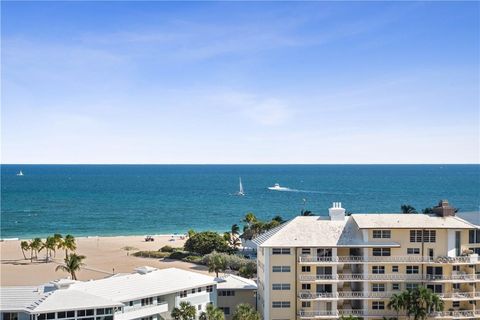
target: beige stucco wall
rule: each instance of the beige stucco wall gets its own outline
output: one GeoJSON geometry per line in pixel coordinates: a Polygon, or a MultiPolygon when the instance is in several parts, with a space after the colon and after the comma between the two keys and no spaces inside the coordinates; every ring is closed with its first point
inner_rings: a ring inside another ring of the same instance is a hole
{"type": "Polygon", "coordinates": [[[217,301],[217,306],[222,308],[226,308],[226,307],[230,308],[230,315],[225,314],[225,319],[228,320],[232,319],[236,306],[242,303],[246,303],[250,304],[254,308],[256,308],[256,299],[255,290],[247,290],[244,289],[240,290],[233,290],[236,294],[233,296],[218,296],[217,301]]]}

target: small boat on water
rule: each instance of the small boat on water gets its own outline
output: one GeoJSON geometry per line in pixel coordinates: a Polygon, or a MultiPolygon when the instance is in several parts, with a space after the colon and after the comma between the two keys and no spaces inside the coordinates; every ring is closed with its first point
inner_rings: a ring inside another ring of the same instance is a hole
{"type": "Polygon", "coordinates": [[[23,176],[24,175],[22,171],[20,169],[19,173],[15,174],[18,176],[23,176]]]}
{"type": "Polygon", "coordinates": [[[238,196],[244,196],[245,194],[242,183],[241,178],[240,176],[239,179],[239,191],[237,193],[238,196]]]}
{"type": "Polygon", "coordinates": [[[276,184],[272,187],[268,187],[269,190],[278,191],[286,191],[291,190],[287,187],[281,187],[278,183],[274,183],[276,184]]]}

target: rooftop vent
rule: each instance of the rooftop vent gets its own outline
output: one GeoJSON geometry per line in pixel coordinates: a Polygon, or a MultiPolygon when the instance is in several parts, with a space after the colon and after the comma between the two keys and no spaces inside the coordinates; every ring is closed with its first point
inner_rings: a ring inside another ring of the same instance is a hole
{"type": "Polygon", "coordinates": [[[70,285],[74,284],[77,281],[67,278],[62,278],[64,279],[60,279],[55,281],[50,282],[53,284],[56,289],[66,289],[70,287],[70,285]]]}
{"type": "Polygon", "coordinates": [[[342,207],[341,202],[333,202],[332,206],[333,207],[329,208],[329,212],[330,220],[335,221],[341,221],[345,220],[345,214],[346,210],[343,208],[342,207]]]}
{"type": "Polygon", "coordinates": [[[433,207],[433,213],[441,217],[454,216],[455,216],[455,208],[449,205],[448,200],[441,200],[438,205],[438,206],[433,207]]]}
{"type": "Polygon", "coordinates": [[[154,271],[155,271],[159,269],[147,266],[142,266],[144,267],[140,267],[133,269],[139,274],[147,274],[154,271]]]}

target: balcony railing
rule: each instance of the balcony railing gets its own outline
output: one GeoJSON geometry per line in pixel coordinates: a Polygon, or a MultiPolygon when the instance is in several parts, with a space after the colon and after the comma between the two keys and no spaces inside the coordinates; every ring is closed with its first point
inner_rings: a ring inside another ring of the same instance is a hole
{"type": "Polygon", "coordinates": [[[343,299],[362,299],[369,298],[378,299],[382,299],[391,297],[392,292],[371,292],[343,291],[339,291],[335,293],[327,292],[319,292],[301,291],[299,294],[299,298],[303,300],[312,300],[323,299],[327,300],[332,299],[330,300],[343,299]]]}
{"type": "Polygon", "coordinates": [[[480,292],[452,292],[448,293],[438,293],[439,296],[443,299],[455,299],[453,300],[462,299],[466,299],[471,300],[476,299],[480,299],[480,292]]]}
{"type": "Polygon", "coordinates": [[[366,274],[368,275],[360,274],[345,274],[327,275],[322,274],[318,275],[299,275],[300,281],[406,281],[404,280],[413,281],[424,281],[428,282],[435,281],[480,281],[480,274],[455,274],[450,276],[438,275],[424,275],[423,277],[419,274],[366,274]]]}
{"type": "Polygon", "coordinates": [[[299,255],[298,261],[302,263],[314,262],[325,263],[355,263],[378,262],[392,262],[399,263],[403,262],[416,263],[462,263],[471,264],[480,263],[478,255],[472,254],[473,255],[454,257],[436,257],[436,258],[416,256],[370,256],[366,257],[362,256],[333,256],[329,257],[312,255],[299,255]]]}
{"type": "MultiPolygon", "coordinates": [[[[323,310],[308,311],[302,310],[297,313],[298,316],[302,318],[338,318],[341,316],[347,316],[349,315],[361,317],[395,317],[398,315],[393,311],[385,309],[381,310],[374,310],[352,309],[342,309],[338,310],[325,311],[323,310]]],[[[433,312],[428,315],[429,318],[478,318],[480,315],[480,310],[462,310],[458,311],[451,311],[433,312]]],[[[405,316],[404,312],[399,314],[399,316],[405,316]]]]}

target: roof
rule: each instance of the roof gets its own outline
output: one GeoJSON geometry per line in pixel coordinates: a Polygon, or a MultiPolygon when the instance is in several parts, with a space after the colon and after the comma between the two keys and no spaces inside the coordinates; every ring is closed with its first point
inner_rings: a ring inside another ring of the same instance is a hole
{"type": "Polygon", "coordinates": [[[148,267],[142,267],[134,273],[118,275],[98,280],[92,280],[85,282],[62,279],[42,286],[16,287],[1,287],[0,294],[0,311],[23,311],[34,313],[93,308],[121,306],[123,302],[156,295],[162,295],[202,286],[215,285],[216,283],[213,277],[189,271],[173,268],[160,270],[148,267]]]}
{"type": "MultiPolygon", "coordinates": [[[[357,246],[371,246],[371,244],[364,242],[361,233],[351,217],[347,217],[345,220],[337,221],[332,221],[328,218],[315,216],[299,216],[263,234],[253,240],[259,247],[293,247],[310,246],[328,247],[357,246]]],[[[398,244],[394,243],[384,244],[390,246],[397,246],[398,244]]],[[[377,243],[376,246],[382,246],[382,243],[377,243]]]]}
{"type": "Polygon", "coordinates": [[[246,290],[255,290],[257,289],[257,285],[255,281],[250,279],[245,278],[231,274],[227,274],[221,277],[217,278],[216,277],[217,283],[217,289],[225,289],[246,290]]]}
{"type": "Polygon", "coordinates": [[[467,229],[476,228],[476,226],[456,216],[440,217],[440,216],[424,214],[353,214],[352,216],[359,228],[364,229],[376,228],[383,229],[387,228],[391,229],[398,228],[419,228],[442,229],[467,229]]]}
{"type": "Polygon", "coordinates": [[[457,215],[458,216],[463,219],[475,225],[479,228],[480,228],[480,211],[473,211],[471,212],[458,212],[457,215]]]}
{"type": "Polygon", "coordinates": [[[74,284],[69,288],[122,302],[155,295],[162,295],[189,289],[201,286],[214,285],[216,283],[213,277],[189,271],[173,268],[155,270],[144,274],[134,273],[92,281],[84,282],[74,284]]]}

